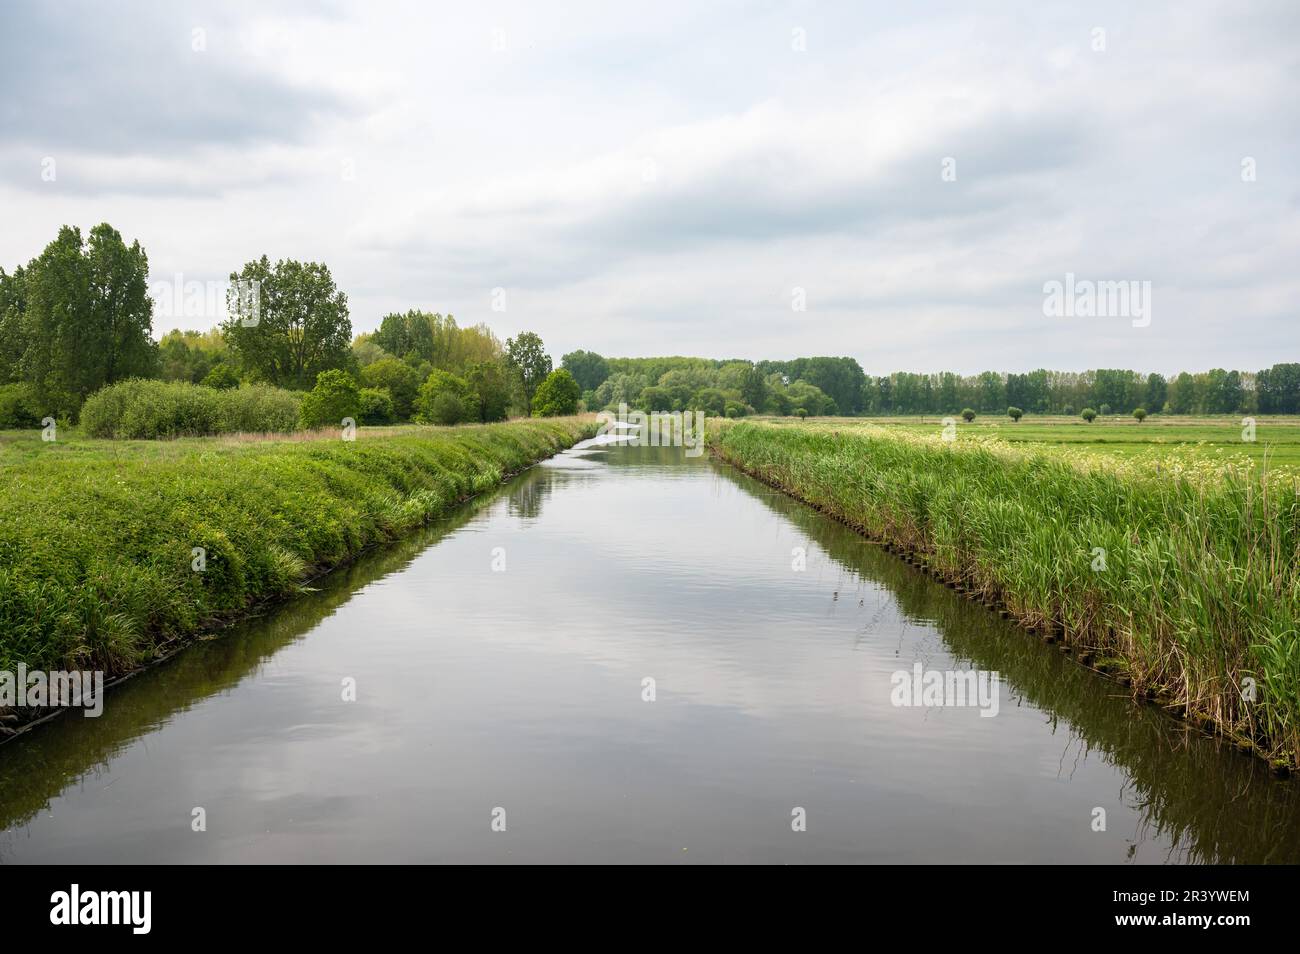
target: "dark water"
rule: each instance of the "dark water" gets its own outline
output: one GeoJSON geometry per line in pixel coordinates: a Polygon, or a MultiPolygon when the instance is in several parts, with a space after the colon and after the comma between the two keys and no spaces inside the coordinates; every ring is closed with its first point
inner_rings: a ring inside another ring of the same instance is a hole
{"type": "Polygon", "coordinates": [[[0,749],[0,860],[11,862],[637,861],[642,862],[1300,862],[1300,784],[1274,781],[1261,766],[1122,696],[1116,687],[917,573],[835,523],[733,472],[675,449],[588,446],[547,462],[419,536],[362,561],[276,613],[191,649],[111,692],[101,719],[71,713],[0,749]],[[1001,677],[998,714],[983,718],[978,707],[900,707],[891,702],[891,674],[917,662],[927,670],[994,670],[1001,677]],[[206,813],[206,831],[191,830],[196,806],[206,813]],[[343,680],[355,679],[356,701],[343,701],[343,680]],[[803,809],[807,830],[792,831],[794,809],[803,809]],[[642,700],[645,678],[654,679],[655,701],[642,700]],[[497,808],[504,809],[505,832],[491,829],[497,808]],[[806,551],[806,570],[791,569],[799,547],[806,551]],[[1105,810],[1105,831],[1093,830],[1097,808],[1105,810]]]}

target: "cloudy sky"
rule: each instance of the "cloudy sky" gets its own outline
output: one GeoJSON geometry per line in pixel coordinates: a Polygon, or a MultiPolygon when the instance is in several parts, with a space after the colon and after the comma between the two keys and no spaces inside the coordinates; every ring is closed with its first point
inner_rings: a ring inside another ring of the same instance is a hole
{"type": "MultiPolygon", "coordinates": [[[[350,299],[354,330],[372,330],[386,311],[417,307],[489,323],[502,337],[535,329],[555,356],[580,347],[611,355],[683,354],[753,358],[849,353],[869,371],[1127,367],[1168,372],[1224,366],[1250,370],[1300,356],[1300,5],[1294,2],[752,3],[55,3],[0,4],[0,265],[30,260],[65,222],[86,228],[105,219],[148,250],[153,281],[216,282],[260,254],[326,261],[350,299]],[[1044,316],[1044,284],[1069,272],[1081,280],[1151,282],[1151,319],[1044,316]]],[[[217,315],[159,315],[155,328],[213,326],[217,315]]]]}

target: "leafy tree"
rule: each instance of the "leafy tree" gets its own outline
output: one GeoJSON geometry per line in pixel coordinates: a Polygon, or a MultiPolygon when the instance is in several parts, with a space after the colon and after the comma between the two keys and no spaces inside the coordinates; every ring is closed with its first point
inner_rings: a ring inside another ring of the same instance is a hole
{"type": "Polygon", "coordinates": [[[426,423],[449,425],[476,418],[477,403],[466,380],[447,371],[433,370],[420,388],[415,403],[416,420],[426,423]]]}
{"type": "Polygon", "coordinates": [[[354,362],[359,369],[364,369],[369,365],[392,355],[376,342],[372,334],[361,334],[354,339],[351,345],[351,350],[354,362]]]}
{"type": "Polygon", "coordinates": [[[672,411],[672,396],[666,389],[656,386],[651,386],[643,389],[639,396],[639,406],[648,411],[672,411]]]}
{"type": "Polygon", "coordinates": [[[1259,371],[1256,376],[1256,387],[1260,413],[1283,414],[1300,413],[1300,363],[1278,363],[1267,369],[1259,371]]]}
{"type": "Polygon", "coordinates": [[[583,391],[594,390],[610,376],[609,363],[598,353],[581,350],[563,355],[561,367],[571,373],[583,391]]]}
{"type": "Polygon", "coordinates": [[[23,321],[26,308],[26,271],[20,264],[11,275],[0,268],[0,384],[18,381],[21,375],[21,364],[26,345],[23,321]]]}
{"type": "Polygon", "coordinates": [[[220,331],[215,330],[204,333],[192,330],[177,329],[164,334],[158,344],[158,370],[163,380],[175,380],[201,383],[213,368],[222,363],[233,365],[234,360],[220,331]]]}
{"type": "Polygon", "coordinates": [[[1024,411],[1020,408],[1015,406],[1010,406],[1007,411],[1008,416],[1015,422],[1019,421],[1023,415],[1024,411]]]}
{"type": "Polygon", "coordinates": [[[323,371],[348,368],[351,364],[351,328],[346,295],[338,290],[327,266],[319,263],[280,259],[273,267],[265,256],[230,275],[231,281],[256,281],[260,283],[259,318],[255,324],[237,312],[237,290],[230,292],[231,318],[222,326],[226,339],[244,367],[263,379],[282,387],[305,388],[323,371]]]}
{"type": "Polygon", "coordinates": [[[1088,406],[1081,411],[1081,416],[1086,422],[1091,423],[1094,421],[1097,416],[1097,412],[1088,406]]]}
{"type": "Polygon", "coordinates": [[[338,427],[342,425],[345,418],[359,419],[361,412],[361,402],[358,385],[353,377],[344,371],[336,369],[319,372],[314,388],[304,396],[301,407],[301,422],[306,428],[338,427]]]}
{"type": "Polygon", "coordinates": [[[471,363],[466,369],[465,378],[469,387],[471,400],[475,410],[473,418],[483,423],[499,421],[506,419],[511,400],[510,378],[500,361],[482,361],[471,363]]]}
{"type": "Polygon", "coordinates": [[[393,406],[393,413],[397,419],[408,420],[413,413],[414,403],[420,387],[421,381],[417,371],[405,362],[391,356],[387,356],[361,368],[360,379],[363,387],[369,389],[383,389],[387,391],[393,406]]]}
{"type": "Polygon", "coordinates": [[[432,362],[435,352],[434,323],[430,319],[442,320],[440,315],[430,316],[417,310],[410,310],[404,314],[391,313],[383,317],[379,328],[372,336],[372,340],[391,355],[404,359],[410,356],[432,362]]]}
{"type": "Polygon", "coordinates": [[[1140,425],[1147,416],[1147,412],[1145,408],[1140,407],[1133,410],[1132,415],[1140,425]]]}
{"type": "Polygon", "coordinates": [[[516,338],[508,338],[506,343],[505,358],[507,365],[521,380],[525,395],[530,405],[539,386],[552,370],[552,359],[546,354],[541,338],[533,332],[523,332],[516,338]]]}
{"type": "Polygon", "coordinates": [[[38,399],[47,406],[72,415],[87,395],[103,386],[125,378],[150,376],[156,371],[157,351],[151,337],[153,305],[148,293],[148,260],[137,240],[128,248],[117,230],[105,223],[93,227],[85,244],[78,228],[66,226],[26,271],[22,292],[25,296],[21,330],[24,347],[20,375],[33,385],[38,399]]]}
{"type": "Polygon", "coordinates": [[[1111,414],[1111,406],[1108,404],[1102,404],[1099,411],[1102,416],[1107,416],[1111,414]]]}
{"type": "Polygon", "coordinates": [[[238,387],[240,383],[239,375],[230,364],[223,362],[215,365],[204,377],[201,383],[205,386],[224,390],[238,387]]]}
{"type": "MultiPolygon", "coordinates": [[[[752,365],[745,373],[740,388],[743,401],[748,405],[756,409],[761,408],[766,404],[767,396],[767,389],[766,382],[762,373],[758,367],[752,365]]],[[[858,401],[859,405],[861,401],[860,395],[858,401]]]]}
{"type": "Polygon", "coordinates": [[[538,387],[532,401],[532,413],[534,417],[569,415],[576,413],[581,391],[577,382],[569,371],[561,368],[551,372],[538,387]]]}
{"type": "Polygon", "coordinates": [[[725,415],[727,400],[725,393],[717,388],[703,388],[696,392],[691,399],[690,408],[704,411],[708,415],[721,417],[725,415]]]}
{"type": "Polygon", "coordinates": [[[1162,375],[1154,372],[1148,375],[1144,394],[1145,406],[1159,411],[1166,403],[1168,392],[1168,383],[1162,375]]]}
{"type": "Polygon", "coordinates": [[[964,420],[969,423],[973,421],[976,417],[976,411],[968,407],[962,410],[961,415],[964,420]]]}

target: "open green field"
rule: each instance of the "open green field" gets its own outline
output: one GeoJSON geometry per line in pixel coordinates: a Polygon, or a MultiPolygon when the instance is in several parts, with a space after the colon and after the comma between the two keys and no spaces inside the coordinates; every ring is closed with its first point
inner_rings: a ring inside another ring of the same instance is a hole
{"type": "MultiPolygon", "coordinates": [[[[992,438],[1018,444],[1038,444],[1112,455],[1154,457],[1175,453],[1227,459],[1245,457],[1276,467],[1300,468],[1300,416],[1255,416],[1255,441],[1244,441],[1242,417],[1151,416],[1140,424],[1130,417],[1113,416],[1099,417],[1090,425],[1078,417],[1026,415],[1018,424],[1008,418],[982,415],[969,424],[957,417],[957,440],[992,438]]],[[[944,416],[925,416],[809,419],[809,423],[838,428],[877,425],[919,435],[941,433],[944,416]]]]}
{"type": "Polygon", "coordinates": [[[111,677],[158,657],[182,640],[242,614],[258,603],[296,593],[315,575],[349,561],[362,550],[416,528],[468,497],[494,487],[505,477],[596,432],[593,418],[567,417],[454,427],[359,428],[355,440],[342,440],[337,430],[266,436],[248,435],[156,441],[90,440],[60,429],[55,441],[43,441],[39,430],[0,433],[0,667],[103,669],[111,677]]]}

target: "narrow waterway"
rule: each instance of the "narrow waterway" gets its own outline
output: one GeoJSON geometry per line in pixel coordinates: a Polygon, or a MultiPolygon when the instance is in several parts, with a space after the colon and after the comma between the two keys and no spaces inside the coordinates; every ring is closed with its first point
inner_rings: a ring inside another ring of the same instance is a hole
{"type": "Polygon", "coordinates": [[[1300,784],[1274,780],[1263,766],[1125,697],[1119,689],[818,514],[721,465],[674,450],[588,444],[545,462],[419,535],[319,581],[317,591],[179,655],[111,691],[97,720],[72,712],[0,748],[0,862],[532,862],[1299,862],[1300,784]],[[998,672],[995,695],[965,705],[898,705],[894,673],[998,672]]]}

